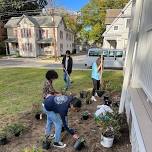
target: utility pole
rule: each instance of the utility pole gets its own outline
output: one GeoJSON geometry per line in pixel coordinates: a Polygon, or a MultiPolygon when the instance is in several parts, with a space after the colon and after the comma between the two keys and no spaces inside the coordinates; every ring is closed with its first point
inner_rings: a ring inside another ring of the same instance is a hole
{"type": "Polygon", "coordinates": [[[56,36],[56,30],[55,32],[56,28],[55,26],[55,22],[54,13],[55,15],[54,10],[55,10],[54,5],[54,0],[50,0],[51,9],[51,13],[53,26],[53,31],[54,45],[54,49],[55,61],[57,61],[57,49],[56,36]]]}

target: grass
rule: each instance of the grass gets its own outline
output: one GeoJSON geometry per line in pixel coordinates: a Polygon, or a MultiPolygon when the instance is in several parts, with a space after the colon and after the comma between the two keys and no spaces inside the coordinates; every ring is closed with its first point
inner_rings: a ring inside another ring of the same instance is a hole
{"type": "MultiPolygon", "coordinates": [[[[5,69],[0,69],[0,120],[2,116],[6,117],[15,116],[19,113],[25,111],[26,111],[30,108],[33,103],[38,103],[42,102],[42,91],[44,79],[45,74],[47,70],[46,69],[24,68],[7,68],[5,69]]],[[[74,82],[72,85],[71,91],[77,93],[78,93],[82,90],[92,89],[92,82],[90,77],[91,73],[91,71],[73,71],[72,76],[71,74],[72,79],[74,82]]],[[[111,87],[116,91],[120,91],[121,89],[122,81],[123,77],[122,75],[122,71],[105,71],[103,75],[103,79],[110,80],[112,83],[111,87]]],[[[55,70],[57,71],[59,75],[59,79],[54,81],[54,86],[59,92],[64,87],[63,76],[63,71],[61,70],[55,70]]]]}

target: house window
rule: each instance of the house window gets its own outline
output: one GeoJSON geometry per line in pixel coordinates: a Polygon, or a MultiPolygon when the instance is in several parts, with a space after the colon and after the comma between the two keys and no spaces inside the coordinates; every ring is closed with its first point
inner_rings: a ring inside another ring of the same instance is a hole
{"type": "Polygon", "coordinates": [[[46,38],[48,38],[48,30],[46,30],[46,38]]]}
{"type": "Polygon", "coordinates": [[[31,29],[24,28],[22,29],[21,30],[21,37],[24,38],[30,38],[31,36],[31,29]]]}
{"type": "Polygon", "coordinates": [[[60,47],[60,52],[63,53],[63,44],[61,42],[60,47]]]}
{"type": "Polygon", "coordinates": [[[114,26],[114,30],[118,30],[118,26],[114,26]]]}
{"type": "Polygon", "coordinates": [[[25,52],[30,51],[28,52],[32,52],[32,43],[23,43],[22,46],[22,50],[25,52]]]}
{"type": "Polygon", "coordinates": [[[68,33],[66,33],[66,40],[68,40],[68,33]]]}
{"type": "Polygon", "coordinates": [[[14,30],[14,36],[17,37],[17,30],[14,30]]]}
{"type": "Polygon", "coordinates": [[[37,31],[36,29],[36,37],[39,38],[40,38],[39,35],[40,34],[38,29],[37,31]]]}
{"type": "Polygon", "coordinates": [[[127,19],[126,26],[126,28],[129,28],[130,27],[131,19],[127,19]]]}
{"type": "Polygon", "coordinates": [[[72,38],[71,34],[70,33],[69,39],[71,42],[72,38]]]}
{"type": "Polygon", "coordinates": [[[39,31],[39,35],[41,39],[44,39],[46,37],[45,32],[45,30],[44,29],[40,29],[39,31]]]}
{"type": "Polygon", "coordinates": [[[60,31],[60,39],[63,39],[63,31],[60,31]]]}

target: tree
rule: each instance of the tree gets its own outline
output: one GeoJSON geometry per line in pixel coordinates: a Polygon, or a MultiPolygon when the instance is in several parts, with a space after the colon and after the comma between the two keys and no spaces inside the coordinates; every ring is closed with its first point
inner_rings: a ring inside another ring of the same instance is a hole
{"type": "Polygon", "coordinates": [[[1,20],[5,20],[7,21],[10,17],[15,16],[20,16],[24,13],[29,15],[38,14],[39,14],[40,10],[46,6],[47,4],[47,0],[0,0],[0,12],[1,20]],[[33,11],[36,10],[35,12],[33,11]]]}
{"type": "Polygon", "coordinates": [[[77,24],[79,23],[77,22],[78,16],[76,15],[71,15],[67,13],[68,14],[64,14],[63,17],[66,25],[68,29],[72,30],[74,34],[75,42],[79,42],[79,38],[78,34],[82,27],[81,28],[81,24],[77,24]]]}
{"type": "Polygon", "coordinates": [[[121,8],[123,8],[128,1],[129,0],[90,0],[90,2],[85,6],[81,9],[81,15],[82,27],[80,31],[80,36],[81,36],[83,40],[88,40],[88,42],[93,43],[102,43],[102,34],[105,30],[105,23],[106,9],[121,8]],[[88,31],[88,27],[90,27],[89,29],[88,31]]]}

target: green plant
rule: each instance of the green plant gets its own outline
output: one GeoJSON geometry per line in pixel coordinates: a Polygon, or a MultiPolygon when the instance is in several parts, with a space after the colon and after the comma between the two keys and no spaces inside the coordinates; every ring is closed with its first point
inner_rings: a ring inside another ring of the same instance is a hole
{"type": "Polygon", "coordinates": [[[0,55],[6,55],[6,51],[5,44],[4,42],[0,42],[0,55]]]}
{"type": "Polygon", "coordinates": [[[7,138],[7,132],[3,130],[1,131],[0,132],[0,140],[4,138],[7,138]]]}
{"type": "Polygon", "coordinates": [[[88,112],[86,111],[82,113],[82,116],[88,116],[88,112]]]}
{"type": "Polygon", "coordinates": [[[16,57],[21,57],[20,54],[19,50],[16,50],[16,57]]]}
{"type": "Polygon", "coordinates": [[[91,104],[92,103],[91,99],[91,95],[92,96],[90,91],[87,91],[85,100],[86,104],[91,104]]]}
{"type": "Polygon", "coordinates": [[[112,91],[112,84],[110,83],[113,83],[109,80],[103,80],[102,83],[102,89],[110,92],[112,91]]]}
{"type": "Polygon", "coordinates": [[[10,125],[6,128],[7,130],[7,132],[11,135],[20,136],[18,135],[22,134],[25,129],[25,126],[23,124],[17,123],[15,123],[10,125]]]}
{"type": "Polygon", "coordinates": [[[21,152],[43,152],[41,148],[35,148],[34,146],[31,148],[26,148],[21,152]]]}
{"type": "Polygon", "coordinates": [[[120,131],[121,127],[120,122],[120,116],[118,112],[118,111],[115,110],[111,113],[107,112],[105,116],[100,120],[102,121],[98,123],[100,124],[102,130],[102,134],[107,137],[114,137],[118,139],[121,137],[121,133],[120,131]]]}

